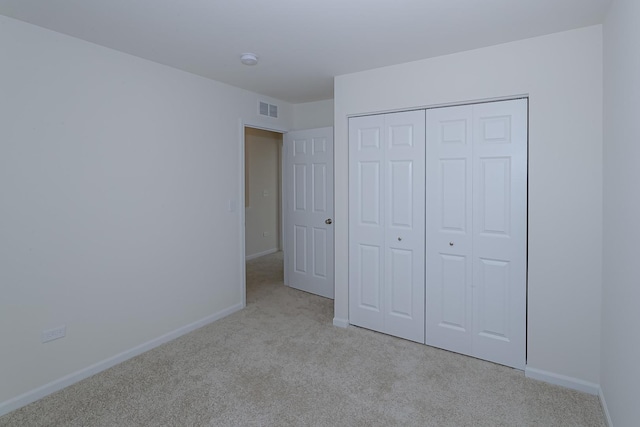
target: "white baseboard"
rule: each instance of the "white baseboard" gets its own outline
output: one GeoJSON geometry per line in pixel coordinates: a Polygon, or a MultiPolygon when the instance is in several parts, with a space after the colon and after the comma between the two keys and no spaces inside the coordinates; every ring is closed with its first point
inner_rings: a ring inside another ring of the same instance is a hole
{"type": "Polygon", "coordinates": [[[605,417],[608,427],[613,427],[613,423],[606,402],[603,391],[601,387],[599,387],[599,391],[598,394],[605,417]]]}
{"type": "Polygon", "coordinates": [[[273,248],[265,251],[250,255],[245,256],[246,261],[248,261],[254,259],[271,254],[278,252],[281,249],[275,248],[273,248]]]}
{"type": "Polygon", "coordinates": [[[525,372],[526,377],[571,389],[598,396],[600,387],[596,384],[575,378],[538,369],[534,368],[526,367],[525,372]]]}
{"type": "Polygon", "coordinates": [[[338,318],[334,317],[333,321],[333,325],[337,327],[346,328],[349,326],[349,321],[346,319],[338,318]]]}
{"type": "Polygon", "coordinates": [[[143,353],[172,340],[193,331],[242,309],[242,304],[237,304],[209,316],[144,343],[111,357],[101,361],[75,372],[62,377],[49,383],[6,401],[0,403],[0,417],[37,400],[116,365],[143,353]]]}

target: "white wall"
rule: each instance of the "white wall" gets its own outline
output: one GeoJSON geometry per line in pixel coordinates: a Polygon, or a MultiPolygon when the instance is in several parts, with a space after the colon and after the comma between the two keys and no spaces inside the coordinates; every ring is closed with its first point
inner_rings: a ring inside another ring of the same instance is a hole
{"type": "Polygon", "coordinates": [[[638,102],[640,98],[640,56],[637,51],[640,38],[640,3],[636,0],[614,0],[604,25],[604,254],[601,386],[611,419],[616,427],[637,425],[640,418],[640,407],[637,402],[640,395],[640,308],[640,274],[638,270],[640,233],[640,198],[637,193],[640,180],[640,126],[638,102]]]}
{"type": "Polygon", "coordinates": [[[245,249],[246,257],[249,258],[276,251],[280,248],[279,242],[280,232],[280,173],[282,138],[282,134],[258,129],[246,128],[245,135],[245,188],[249,190],[245,192],[247,203],[245,213],[245,249]],[[263,236],[266,231],[267,236],[263,236]]]}
{"type": "Polygon", "coordinates": [[[320,101],[296,104],[293,105],[293,130],[303,130],[327,127],[332,127],[334,122],[334,99],[320,101]]]}
{"type": "Polygon", "coordinates": [[[291,127],[291,106],[278,100],[267,100],[279,105],[282,119],[263,122],[257,116],[258,95],[0,16],[0,199],[0,413],[23,401],[13,398],[182,327],[242,306],[241,250],[241,120],[266,127],[291,127]],[[67,338],[41,345],[41,330],[67,324],[67,338]],[[235,212],[228,212],[229,201],[235,204],[235,212]]]}
{"type": "Polygon", "coordinates": [[[601,303],[602,246],[602,27],[594,26],[587,28],[337,77],[335,81],[335,170],[336,187],[336,274],[335,323],[340,324],[348,319],[348,127],[347,116],[360,114],[524,95],[530,96],[528,275],[528,373],[537,373],[549,380],[569,381],[570,385],[596,393],[599,380],[601,303]]]}

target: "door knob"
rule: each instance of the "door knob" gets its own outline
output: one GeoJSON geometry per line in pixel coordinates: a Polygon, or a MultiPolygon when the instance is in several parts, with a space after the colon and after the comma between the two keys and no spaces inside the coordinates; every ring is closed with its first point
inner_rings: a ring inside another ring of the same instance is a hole
{"type": "Polygon", "coordinates": [[[332,219],[328,218],[330,219],[326,219],[325,222],[325,224],[329,225],[332,224],[332,219]]]}
{"type": "Polygon", "coordinates": [[[454,242],[449,242],[449,246],[454,246],[454,242]]]}

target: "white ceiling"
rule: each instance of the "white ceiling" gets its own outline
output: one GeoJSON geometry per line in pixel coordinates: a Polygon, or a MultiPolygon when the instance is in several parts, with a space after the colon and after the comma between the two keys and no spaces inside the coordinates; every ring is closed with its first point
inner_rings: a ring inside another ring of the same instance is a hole
{"type": "Polygon", "coordinates": [[[333,76],[456,52],[601,23],[611,0],[0,0],[0,14],[18,19],[121,51],[276,98],[295,103],[333,98],[333,76]],[[252,68],[239,62],[240,53],[255,52],[260,56],[260,63],[252,68]]]}

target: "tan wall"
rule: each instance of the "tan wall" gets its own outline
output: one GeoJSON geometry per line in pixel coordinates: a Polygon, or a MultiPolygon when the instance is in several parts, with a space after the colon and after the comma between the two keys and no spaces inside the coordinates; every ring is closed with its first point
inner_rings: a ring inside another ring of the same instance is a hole
{"type": "Polygon", "coordinates": [[[279,182],[282,139],[282,134],[251,128],[245,128],[245,222],[246,256],[249,258],[274,251],[280,248],[280,186],[279,182]]]}

